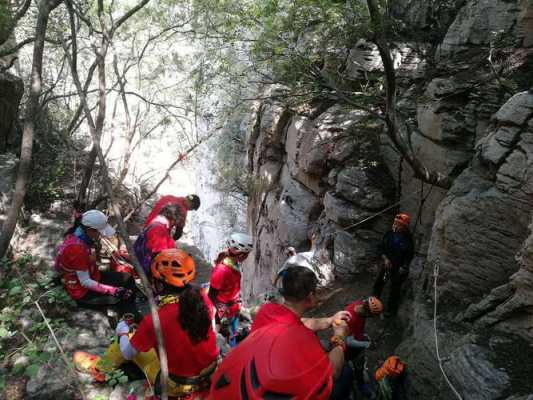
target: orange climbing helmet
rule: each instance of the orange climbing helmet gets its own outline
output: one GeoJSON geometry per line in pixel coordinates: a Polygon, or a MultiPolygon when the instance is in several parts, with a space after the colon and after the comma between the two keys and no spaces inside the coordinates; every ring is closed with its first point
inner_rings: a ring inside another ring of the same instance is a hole
{"type": "Polygon", "coordinates": [[[371,314],[376,315],[380,315],[383,311],[384,308],[382,303],[377,297],[371,296],[366,299],[365,303],[366,303],[371,314]]]}
{"type": "Polygon", "coordinates": [[[410,215],[406,213],[398,213],[395,217],[394,219],[395,221],[396,222],[407,227],[410,225],[411,219],[410,215]]]}
{"type": "Polygon", "coordinates": [[[151,265],[151,272],[153,277],[175,287],[183,287],[192,281],[196,275],[196,271],[195,264],[191,256],[186,251],[179,249],[174,248],[161,251],[154,259],[151,265]]]}
{"type": "Polygon", "coordinates": [[[396,378],[400,376],[405,372],[406,368],[406,364],[402,362],[398,356],[391,356],[386,359],[382,366],[375,371],[375,377],[376,381],[380,381],[382,379],[387,376],[387,377],[396,378]]]}

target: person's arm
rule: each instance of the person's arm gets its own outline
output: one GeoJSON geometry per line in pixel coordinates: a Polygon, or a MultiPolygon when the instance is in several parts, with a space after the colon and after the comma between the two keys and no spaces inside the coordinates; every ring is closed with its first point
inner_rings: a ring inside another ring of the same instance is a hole
{"type": "Polygon", "coordinates": [[[129,325],[124,321],[120,321],[115,330],[119,338],[119,347],[121,352],[123,356],[126,360],[131,360],[139,353],[131,344],[129,338],[129,325]]]}
{"type": "Polygon", "coordinates": [[[82,286],[88,289],[102,294],[106,294],[110,295],[115,296],[120,289],[117,287],[111,286],[100,283],[92,279],[88,271],[76,271],[76,274],[82,286]]]}
{"type": "Polygon", "coordinates": [[[334,347],[329,351],[328,356],[329,360],[333,367],[333,378],[336,379],[340,376],[345,363],[345,352],[346,346],[344,340],[348,333],[348,325],[343,321],[339,324],[333,324],[333,329],[334,335],[331,339],[331,342],[334,347]]]}
{"type": "Polygon", "coordinates": [[[370,341],[361,341],[357,340],[352,336],[348,336],[346,339],[346,343],[347,347],[355,349],[366,349],[370,347],[370,341]]]}
{"type": "Polygon", "coordinates": [[[334,315],[330,317],[322,318],[301,318],[302,323],[309,329],[315,332],[327,329],[331,327],[335,320],[342,321],[340,320],[348,321],[350,318],[350,313],[346,311],[339,311],[334,315]]]}

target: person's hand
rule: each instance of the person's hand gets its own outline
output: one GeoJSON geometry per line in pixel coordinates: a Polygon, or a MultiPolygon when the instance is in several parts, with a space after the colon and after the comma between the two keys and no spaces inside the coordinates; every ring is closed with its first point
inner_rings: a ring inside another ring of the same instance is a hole
{"type": "Polygon", "coordinates": [[[119,287],[115,293],[114,296],[119,298],[122,300],[126,300],[130,298],[133,294],[132,290],[124,288],[125,287],[119,287]]]}
{"type": "Polygon", "coordinates": [[[340,320],[340,323],[334,323],[332,327],[334,335],[339,337],[344,338],[349,335],[349,329],[347,324],[345,320],[340,320]]]}
{"type": "Polygon", "coordinates": [[[392,268],[392,264],[390,260],[385,256],[384,257],[384,267],[386,270],[390,270],[392,268]]]}
{"type": "Polygon", "coordinates": [[[118,336],[125,335],[127,335],[129,332],[129,326],[126,321],[122,320],[117,325],[115,331],[118,336]]]}
{"type": "Polygon", "coordinates": [[[348,322],[351,318],[351,313],[347,311],[343,310],[338,312],[331,317],[330,316],[331,321],[330,325],[337,325],[341,323],[343,321],[348,322]]]}

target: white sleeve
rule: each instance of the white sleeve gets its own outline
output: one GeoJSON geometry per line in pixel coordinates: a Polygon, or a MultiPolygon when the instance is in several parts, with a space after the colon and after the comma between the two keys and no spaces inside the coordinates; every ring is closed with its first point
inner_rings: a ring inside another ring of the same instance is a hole
{"type": "Polygon", "coordinates": [[[120,350],[123,356],[126,360],[132,360],[138,353],[138,352],[131,344],[127,335],[122,335],[119,342],[120,350]]]}
{"type": "Polygon", "coordinates": [[[82,286],[89,289],[93,289],[97,287],[99,283],[90,278],[89,272],[87,271],[76,271],[76,274],[82,286]]]}

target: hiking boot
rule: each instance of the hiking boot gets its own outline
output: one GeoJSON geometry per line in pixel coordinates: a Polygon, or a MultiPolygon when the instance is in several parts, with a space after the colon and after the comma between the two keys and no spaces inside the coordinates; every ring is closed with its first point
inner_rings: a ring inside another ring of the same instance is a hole
{"type": "Polygon", "coordinates": [[[89,353],[80,351],[76,351],[73,355],[73,363],[77,371],[83,373],[90,374],[96,382],[105,382],[106,380],[105,375],[96,368],[97,363],[100,359],[100,357],[89,353]]]}

